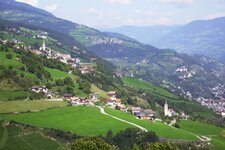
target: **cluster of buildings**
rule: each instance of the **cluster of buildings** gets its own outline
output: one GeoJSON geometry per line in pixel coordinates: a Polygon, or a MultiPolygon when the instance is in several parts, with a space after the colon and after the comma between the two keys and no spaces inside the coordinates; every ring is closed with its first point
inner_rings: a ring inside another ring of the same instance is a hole
{"type": "Polygon", "coordinates": [[[183,66],[178,68],[174,71],[177,73],[179,73],[179,79],[183,80],[193,77],[193,75],[197,74],[193,71],[188,71],[187,67],[185,66],[183,66]]]}
{"type": "Polygon", "coordinates": [[[108,106],[112,108],[116,108],[122,111],[127,112],[127,106],[121,103],[121,99],[118,99],[116,95],[116,91],[111,91],[107,93],[106,104],[108,106]]]}
{"type": "Polygon", "coordinates": [[[31,88],[31,92],[37,93],[41,93],[45,95],[48,99],[51,99],[58,96],[58,93],[56,93],[49,91],[49,90],[46,86],[42,86],[36,85],[38,86],[32,86],[31,88]]]}
{"type": "MultiPolygon", "coordinates": [[[[102,38],[95,38],[93,39],[92,37],[91,41],[94,41],[91,43],[95,45],[102,44],[119,44],[119,45],[123,43],[123,41],[116,38],[104,37],[102,38]]],[[[87,40],[91,40],[89,38],[91,37],[87,37],[87,40]]]]}
{"type": "Polygon", "coordinates": [[[97,94],[90,94],[89,97],[77,97],[72,95],[74,94],[64,94],[64,98],[67,102],[73,106],[94,106],[94,103],[99,101],[99,98],[97,94]]]}
{"type": "Polygon", "coordinates": [[[166,101],[164,105],[164,116],[167,117],[178,116],[183,119],[188,119],[189,117],[189,115],[188,115],[183,112],[178,113],[172,109],[170,108],[169,107],[167,101],[166,101]]]}
{"type": "Polygon", "coordinates": [[[212,109],[216,112],[224,117],[225,117],[225,98],[219,99],[218,100],[212,99],[208,99],[201,97],[196,99],[200,104],[209,108],[210,109],[212,109]]]}
{"type": "Polygon", "coordinates": [[[139,119],[146,120],[152,120],[156,118],[156,112],[151,109],[144,109],[140,107],[131,107],[127,110],[129,111],[139,119]]]}

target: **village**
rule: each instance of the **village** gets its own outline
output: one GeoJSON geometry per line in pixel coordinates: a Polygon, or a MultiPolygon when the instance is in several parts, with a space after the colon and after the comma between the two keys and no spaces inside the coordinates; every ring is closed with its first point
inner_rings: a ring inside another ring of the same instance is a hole
{"type": "MultiPolygon", "coordinates": [[[[11,42],[15,44],[14,48],[18,49],[22,47],[26,50],[30,51],[35,54],[45,56],[49,59],[56,59],[70,66],[72,70],[70,72],[77,69],[83,74],[87,74],[95,71],[95,68],[87,63],[83,63],[80,58],[72,58],[70,54],[64,54],[56,51],[48,47],[47,48],[46,42],[48,38],[48,33],[46,32],[40,32],[36,35],[34,36],[27,33],[14,28],[10,29],[7,29],[13,32],[15,32],[27,37],[28,36],[32,36],[33,38],[37,38],[43,40],[42,45],[39,49],[31,47],[32,46],[25,46],[21,41],[13,39],[9,41],[5,40],[0,40],[3,44],[9,42],[11,42]]],[[[35,85],[29,89],[32,90],[30,91],[37,93],[43,93],[46,98],[50,100],[65,100],[67,101],[69,105],[76,106],[82,105],[89,106],[94,106],[97,101],[98,103],[99,99],[99,98],[97,94],[93,93],[91,94],[87,97],[77,97],[72,94],[68,93],[64,94],[62,98],[57,92],[52,92],[45,86],[39,86],[35,85]]],[[[124,112],[130,113],[136,116],[137,118],[145,120],[153,120],[157,119],[156,113],[154,110],[150,109],[144,109],[140,107],[127,106],[122,103],[121,100],[116,97],[116,91],[112,91],[108,92],[107,97],[104,102],[105,106],[123,111],[124,112]]],[[[178,113],[173,110],[174,109],[169,109],[168,106],[167,102],[165,102],[164,111],[164,116],[167,117],[179,116],[184,119],[186,119],[190,116],[187,115],[183,112],[178,113]]],[[[176,72],[187,72],[187,68],[183,67],[176,69],[176,72]]],[[[58,45],[61,45],[61,42],[57,42],[58,45]]],[[[74,50],[78,49],[76,48],[78,47],[74,46],[74,50]]],[[[92,58],[93,62],[97,58],[92,58]]]]}

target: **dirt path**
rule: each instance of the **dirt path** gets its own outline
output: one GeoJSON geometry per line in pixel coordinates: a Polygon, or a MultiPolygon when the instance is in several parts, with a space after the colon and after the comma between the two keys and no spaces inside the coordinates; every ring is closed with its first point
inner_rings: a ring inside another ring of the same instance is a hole
{"type": "Polygon", "coordinates": [[[101,113],[115,119],[121,121],[121,122],[125,122],[126,123],[134,126],[140,129],[145,132],[147,132],[149,131],[145,128],[134,123],[124,120],[109,114],[105,112],[104,108],[99,106],[97,106],[100,110],[101,113]]]}

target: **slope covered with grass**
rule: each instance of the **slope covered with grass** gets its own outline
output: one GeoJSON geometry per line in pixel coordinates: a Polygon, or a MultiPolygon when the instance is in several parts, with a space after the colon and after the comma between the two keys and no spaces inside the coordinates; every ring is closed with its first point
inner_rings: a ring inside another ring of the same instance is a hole
{"type": "Polygon", "coordinates": [[[105,115],[101,114],[97,107],[67,107],[65,108],[57,108],[35,113],[27,113],[15,115],[16,114],[6,115],[1,116],[5,119],[7,119],[12,120],[18,122],[32,125],[45,128],[51,128],[58,129],[64,131],[69,131],[73,133],[75,133],[79,135],[87,136],[106,135],[106,133],[110,130],[112,130],[114,134],[115,133],[119,132],[121,130],[125,130],[123,129],[134,127],[130,125],[119,121],[105,115]]]}

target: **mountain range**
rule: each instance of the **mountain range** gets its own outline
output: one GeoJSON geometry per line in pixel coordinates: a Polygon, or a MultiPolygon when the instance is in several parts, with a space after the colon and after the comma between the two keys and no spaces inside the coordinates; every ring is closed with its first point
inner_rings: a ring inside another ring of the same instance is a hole
{"type": "Polygon", "coordinates": [[[169,48],[175,50],[180,53],[197,54],[208,56],[216,59],[224,63],[225,51],[225,43],[223,42],[225,38],[225,29],[224,25],[225,21],[225,17],[218,18],[209,20],[200,20],[191,22],[185,25],[165,26],[149,26],[145,27],[125,26],[120,27],[112,29],[108,29],[107,31],[120,33],[138,40],[139,41],[147,44],[151,44],[157,47],[162,48],[169,48]]]}
{"type": "MultiPolygon", "coordinates": [[[[0,0],[0,18],[6,20],[34,28],[38,28],[43,30],[52,31],[51,33],[59,33],[53,35],[64,41],[81,49],[93,52],[99,56],[105,58],[118,66],[117,74],[120,75],[134,76],[167,88],[181,95],[193,98],[204,97],[211,98],[215,98],[215,93],[213,93],[211,89],[225,83],[225,65],[220,63],[213,59],[204,56],[180,54],[172,50],[166,49],[160,49],[153,46],[141,43],[136,40],[123,35],[109,32],[101,32],[92,28],[59,18],[43,10],[38,9],[32,6],[12,0],[0,0]],[[184,68],[185,72],[179,72],[184,68]]],[[[180,28],[176,30],[182,29],[180,28]]]]}

